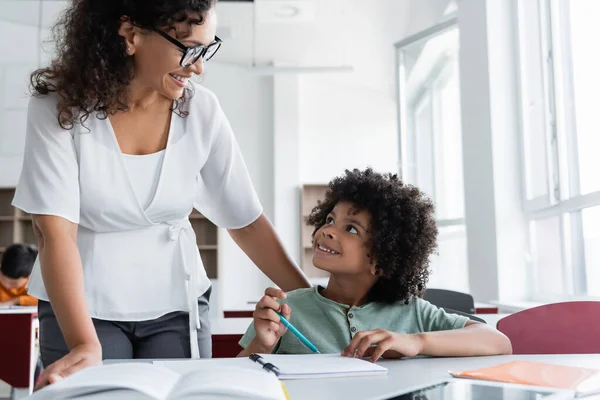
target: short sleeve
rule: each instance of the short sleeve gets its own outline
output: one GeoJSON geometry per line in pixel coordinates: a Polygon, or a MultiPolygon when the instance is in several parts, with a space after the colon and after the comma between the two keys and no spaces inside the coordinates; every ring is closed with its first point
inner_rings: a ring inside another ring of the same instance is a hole
{"type": "Polygon", "coordinates": [[[48,95],[40,98],[31,96],[28,107],[26,135],[23,164],[12,205],[30,214],[55,215],[66,219],[74,223],[79,223],[80,205],[78,165],[74,142],[71,132],[60,127],[57,118],[56,103],[54,95],[48,95]]]}
{"type": "Polygon", "coordinates": [[[250,178],[247,168],[229,123],[221,108],[217,106],[217,115],[214,130],[211,141],[211,148],[206,162],[200,172],[198,189],[194,203],[195,207],[209,219],[222,228],[235,229],[246,227],[257,219],[262,213],[263,209],[250,178]]]}
{"type": "Polygon", "coordinates": [[[455,314],[448,313],[443,309],[439,308],[425,300],[421,299],[416,299],[417,313],[420,320],[420,327],[423,332],[437,331],[457,329],[463,328],[469,320],[467,317],[455,314]]]}
{"type": "Polygon", "coordinates": [[[241,347],[245,349],[254,339],[256,335],[256,333],[254,327],[254,323],[252,322],[245,333],[242,337],[239,342],[238,342],[241,347]]]}

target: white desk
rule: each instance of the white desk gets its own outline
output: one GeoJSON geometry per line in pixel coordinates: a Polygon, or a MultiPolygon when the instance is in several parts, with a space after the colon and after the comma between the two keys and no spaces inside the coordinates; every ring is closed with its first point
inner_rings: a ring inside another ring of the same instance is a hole
{"type": "MultiPolygon", "coordinates": [[[[487,367],[517,359],[530,360],[582,367],[597,368],[600,364],[600,354],[593,355],[557,355],[476,357],[468,358],[422,358],[399,360],[384,360],[379,363],[390,370],[389,376],[373,377],[325,379],[285,381],[291,400],[330,400],[334,399],[357,400],[382,400],[408,392],[412,390],[453,379],[448,373],[449,370],[463,370],[487,367]]],[[[128,391],[112,391],[85,397],[87,399],[141,399],[145,400],[149,397],[128,391]]],[[[216,365],[239,366],[248,361],[244,359],[215,359],[211,360],[191,361],[186,368],[193,368],[193,362],[212,363],[216,365]]],[[[180,362],[177,370],[182,370],[180,362]]]]}

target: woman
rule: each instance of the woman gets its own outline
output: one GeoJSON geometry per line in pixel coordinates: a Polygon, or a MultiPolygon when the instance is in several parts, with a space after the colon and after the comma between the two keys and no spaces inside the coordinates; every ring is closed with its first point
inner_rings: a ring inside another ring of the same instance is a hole
{"type": "Polygon", "coordinates": [[[203,267],[188,217],[194,206],[219,226],[226,228],[239,246],[265,274],[285,291],[310,285],[286,254],[270,223],[264,215],[229,124],[213,94],[188,79],[203,72],[204,65],[222,45],[216,35],[215,0],[74,0],[56,25],[57,54],[50,67],[32,73],[33,96],[30,100],[24,165],[13,204],[32,215],[40,251],[29,286],[30,293],[39,298],[41,356],[46,368],[38,388],[106,358],[153,358],[210,357],[210,328],[207,321],[210,284],[203,267]]]}

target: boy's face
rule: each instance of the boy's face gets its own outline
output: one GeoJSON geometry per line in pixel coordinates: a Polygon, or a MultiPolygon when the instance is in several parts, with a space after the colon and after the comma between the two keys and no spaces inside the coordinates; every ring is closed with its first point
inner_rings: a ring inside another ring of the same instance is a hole
{"type": "Polygon", "coordinates": [[[367,275],[372,276],[376,274],[374,264],[370,264],[369,253],[368,243],[371,216],[366,210],[357,212],[352,203],[340,202],[334,208],[331,213],[327,216],[325,224],[315,232],[313,244],[313,263],[315,267],[336,274],[367,275]]]}
{"type": "Polygon", "coordinates": [[[22,278],[16,279],[10,278],[0,272],[0,282],[5,288],[10,290],[13,289],[18,289],[26,285],[28,281],[28,278],[22,278]]]}

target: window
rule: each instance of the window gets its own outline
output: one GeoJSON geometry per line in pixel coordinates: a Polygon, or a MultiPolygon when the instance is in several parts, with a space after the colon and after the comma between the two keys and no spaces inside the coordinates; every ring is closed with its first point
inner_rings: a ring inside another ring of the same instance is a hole
{"type": "Polygon", "coordinates": [[[600,89],[600,60],[594,52],[598,26],[595,18],[600,11],[600,2],[593,0],[519,0],[519,33],[523,151],[525,208],[530,224],[530,263],[534,285],[532,297],[539,300],[561,297],[600,296],[600,179],[596,171],[600,171],[600,137],[598,133],[596,95],[600,89]]]}
{"type": "Polygon", "coordinates": [[[468,292],[467,245],[464,212],[464,193],[462,159],[462,143],[460,113],[460,95],[458,53],[458,30],[454,19],[450,18],[439,25],[402,41],[397,45],[398,57],[398,94],[402,175],[405,181],[417,186],[431,197],[436,205],[436,217],[439,228],[438,249],[439,255],[431,260],[432,273],[428,286],[468,292]]]}

